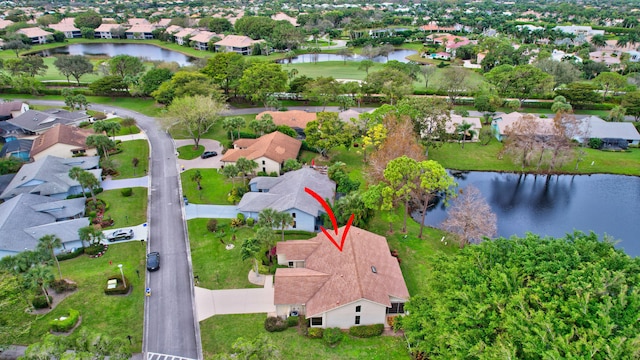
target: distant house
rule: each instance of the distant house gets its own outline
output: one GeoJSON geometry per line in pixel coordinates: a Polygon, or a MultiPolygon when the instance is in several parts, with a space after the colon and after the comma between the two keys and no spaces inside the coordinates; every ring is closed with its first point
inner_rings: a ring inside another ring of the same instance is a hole
{"type": "Polygon", "coordinates": [[[436,53],[432,53],[427,56],[431,58],[432,59],[436,59],[448,61],[450,60],[452,56],[450,53],[444,52],[438,52],[436,53]]]}
{"type": "Polygon", "coordinates": [[[606,34],[604,30],[593,30],[591,26],[581,26],[572,25],[568,26],[557,26],[552,30],[563,32],[569,34],[587,36],[602,35],[606,34]]]}
{"type": "Polygon", "coordinates": [[[627,52],[630,56],[629,61],[634,62],[640,62],[640,52],[635,50],[631,50],[633,51],[627,51],[627,52]]]}
{"type": "Polygon", "coordinates": [[[609,143],[613,144],[617,147],[621,147],[626,148],[627,145],[636,145],[640,144],[640,134],[632,122],[608,122],[596,116],[589,116],[579,120],[581,125],[581,131],[584,135],[575,139],[581,142],[586,142],[592,138],[597,138],[609,143]]]}
{"type": "MultiPolygon", "coordinates": [[[[62,250],[80,247],[82,243],[78,235],[78,230],[89,225],[89,219],[84,217],[85,207],[85,198],[61,200],[45,196],[30,194],[21,194],[0,204],[0,257],[12,256],[26,250],[35,250],[41,237],[51,234],[55,235],[62,240],[62,250]]],[[[56,248],[56,253],[61,250],[56,248]]]]}
{"type": "Polygon", "coordinates": [[[453,27],[440,26],[434,21],[433,21],[428,24],[420,27],[420,30],[431,32],[442,32],[455,31],[457,30],[453,27]]]}
{"type": "Polygon", "coordinates": [[[193,47],[199,50],[203,50],[204,51],[209,50],[209,44],[212,39],[217,38],[221,38],[225,35],[220,35],[212,32],[206,31],[200,31],[190,39],[193,44],[193,47]]]}
{"type": "Polygon", "coordinates": [[[0,121],[10,119],[16,117],[25,112],[29,110],[29,104],[19,101],[11,101],[9,102],[0,103],[0,121]]]}
{"type": "Polygon", "coordinates": [[[58,24],[50,24],[48,28],[64,33],[66,38],[81,38],[82,36],[81,30],[76,27],[74,18],[66,18],[61,20],[58,24]]]}
{"type": "Polygon", "coordinates": [[[288,228],[309,231],[318,231],[322,222],[320,216],[326,212],[322,206],[305,192],[305,187],[312,189],[325,199],[332,201],[335,196],[335,183],[329,179],[327,175],[310,168],[306,167],[299,170],[289,172],[279,177],[255,177],[249,182],[250,192],[245,193],[236,209],[247,217],[251,217],[257,220],[259,212],[267,208],[271,208],[277,211],[290,213],[294,219],[294,223],[288,228]]]}
{"type": "Polygon", "coordinates": [[[467,45],[475,43],[465,37],[453,35],[446,33],[440,34],[434,34],[427,36],[427,42],[431,42],[437,45],[445,46],[445,51],[455,57],[456,50],[462,46],[467,45]]]}
{"type": "Polygon", "coordinates": [[[456,139],[458,136],[457,131],[457,127],[465,123],[471,124],[471,130],[474,132],[470,137],[469,134],[465,134],[465,140],[472,141],[477,141],[479,136],[480,130],[482,129],[482,125],[480,119],[476,117],[463,117],[459,115],[455,114],[451,114],[450,120],[446,122],[445,127],[448,134],[455,135],[456,139]]]}
{"type": "Polygon", "coordinates": [[[284,13],[281,12],[271,16],[271,20],[272,19],[276,21],[286,21],[290,23],[292,25],[297,27],[298,25],[296,18],[291,17],[284,13]]]}
{"type": "Polygon", "coordinates": [[[64,158],[70,158],[74,156],[94,156],[98,153],[95,148],[91,148],[86,145],[86,138],[95,132],[89,129],[83,129],[73,126],[61,124],[57,124],[33,140],[33,145],[29,152],[32,159],[39,160],[49,155],[64,158]]]}
{"type": "Polygon", "coordinates": [[[65,110],[57,109],[48,109],[43,111],[33,110],[29,110],[15,118],[5,121],[16,127],[21,129],[28,134],[40,134],[57,124],[73,125],[77,126],[80,122],[88,120],[90,116],[83,111],[70,112],[65,110]]]}
{"type": "Polygon", "coordinates": [[[180,45],[184,45],[185,41],[199,32],[199,30],[191,28],[185,28],[175,33],[175,42],[180,45]]]}
{"type": "Polygon", "coordinates": [[[499,115],[494,118],[491,126],[496,138],[500,141],[504,140],[512,125],[521,119],[526,115],[530,115],[534,117],[530,121],[533,121],[539,122],[538,130],[541,132],[535,136],[549,136],[553,134],[553,119],[547,118],[540,118],[531,114],[524,114],[517,112],[511,112],[513,113],[499,115]]]}
{"type": "Polygon", "coordinates": [[[263,111],[256,116],[256,119],[262,119],[263,116],[268,114],[273,118],[274,124],[278,126],[283,125],[288,126],[295,130],[300,136],[304,136],[304,130],[309,122],[317,120],[317,114],[312,112],[308,112],[300,110],[289,110],[287,111],[263,111]]]}
{"type": "Polygon", "coordinates": [[[229,164],[234,164],[238,159],[243,157],[250,160],[256,161],[259,165],[258,170],[267,173],[275,172],[279,174],[282,166],[287,159],[296,159],[302,144],[299,140],[293,138],[280,132],[276,131],[275,132],[264,135],[257,139],[239,139],[234,142],[234,148],[227,150],[221,160],[223,166],[229,164]]]}
{"type": "Polygon", "coordinates": [[[618,53],[615,57],[611,55],[615,53],[611,51],[596,51],[589,53],[589,59],[595,62],[605,63],[608,67],[614,64],[620,64],[620,58],[618,53]]]}
{"type": "Polygon", "coordinates": [[[116,24],[104,23],[94,30],[94,34],[96,38],[109,39],[115,38],[117,37],[113,35],[113,31],[122,27],[120,24],[116,24]]]}
{"type": "Polygon", "coordinates": [[[0,150],[0,158],[4,158],[13,157],[20,159],[22,161],[29,161],[30,157],[29,154],[34,141],[30,139],[13,139],[5,143],[0,150]]]}
{"type": "Polygon", "coordinates": [[[151,24],[147,19],[141,18],[131,18],[127,20],[128,25],[132,26],[143,25],[151,25],[151,24]]]}
{"type": "Polygon", "coordinates": [[[14,22],[10,20],[0,19],[0,30],[4,30],[7,27],[14,24],[14,22]]]}
{"type": "MultiPolygon", "coordinates": [[[[345,238],[343,250],[339,251],[326,237],[325,233],[320,233],[313,239],[278,242],[277,247],[278,264],[289,268],[278,268],[275,273],[274,290],[274,302],[278,316],[304,315],[310,322],[310,326],[325,328],[337,327],[344,329],[358,325],[387,324],[387,318],[404,314],[404,304],[410,297],[397,258],[392,256],[385,237],[352,226],[345,238]]],[[[341,235],[345,228],[337,229],[341,235]]]]}
{"type": "Polygon", "coordinates": [[[155,26],[150,24],[137,24],[139,25],[134,25],[130,28],[125,31],[125,35],[127,39],[141,39],[148,40],[153,39],[153,31],[155,30],[155,26]]]}
{"type": "Polygon", "coordinates": [[[0,200],[6,200],[21,194],[33,194],[47,196],[58,199],[64,199],[70,195],[81,194],[82,190],[80,185],[76,180],[72,180],[68,174],[69,170],[74,167],[79,167],[92,173],[99,180],[101,180],[102,171],[99,167],[99,156],[87,157],[77,157],[66,159],[53,156],[48,156],[35,162],[23,165],[6,189],[0,195],[0,200]]]}
{"type": "Polygon", "coordinates": [[[251,55],[254,44],[259,43],[265,40],[254,40],[249,37],[245,36],[237,35],[228,35],[223,39],[215,43],[215,50],[219,52],[234,52],[243,55],[251,55]]]}
{"type": "Polygon", "coordinates": [[[25,28],[17,30],[16,33],[25,35],[31,39],[32,44],[45,44],[47,41],[47,37],[53,35],[52,33],[41,29],[36,27],[30,28],[25,28]]]}
{"type": "Polygon", "coordinates": [[[171,25],[165,29],[165,32],[169,34],[174,35],[180,31],[184,29],[183,28],[179,26],[175,25],[171,25]]]}
{"type": "Polygon", "coordinates": [[[166,28],[170,26],[171,25],[169,25],[172,19],[168,18],[162,18],[155,23],[152,25],[154,25],[158,28],[166,28]]]}

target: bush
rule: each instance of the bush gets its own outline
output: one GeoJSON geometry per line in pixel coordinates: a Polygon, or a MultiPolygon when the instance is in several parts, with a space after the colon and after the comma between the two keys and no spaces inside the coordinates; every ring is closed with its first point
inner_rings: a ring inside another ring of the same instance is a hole
{"type": "Polygon", "coordinates": [[[279,176],[278,172],[272,171],[274,172],[269,173],[269,176],[272,177],[277,177],[279,176]]]}
{"type": "Polygon", "coordinates": [[[251,227],[254,225],[255,221],[255,219],[253,218],[247,218],[246,220],[246,224],[251,227]]]}
{"type": "Polygon", "coordinates": [[[287,322],[283,319],[279,317],[268,317],[265,321],[264,326],[266,331],[271,332],[278,332],[286,330],[288,327],[287,322]]]}
{"type": "Polygon", "coordinates": [[[86,247],[84,252],[88,255],[97,255],[97,254],[102,252],[105,251],[105,248],[103,244],[97,243],[99,244],[93,244],[87,247],[86,247]]]}
{"type": "Polygon", "coordinates": [[[67,252],[61,253],[56,255],[57,259],[60,261],[71,259],[75,258],[83,254],[85,249],[81,247],[69,252],[67,252]]]}
{"type": "Polygon", "coordinates": [[[593,149],[598,149],[602,148],[603,142],[600,138],[591,138],[588,143],[589,147],[593,149]]]}
{"type": "Polygon", "coordinates": [[[95,112],[93,115],[94,120],[102,120],[106,119],[107,115],[102,112],[95,112]]]}
{"type": "Polygon", "coordinates": [[[119,274],[115,275],[113,275],[109,277],[107,281],[113,279],[117,280],[117,285],[116,287],[112,289],[108,289],[107,286],[108,286],[106,282],[105,281],[104,289],[104,293],[107,295],[119,295],[126,294],[130,291],[131,284],[130,280],[125,276],[126,286],[126,288],[122,282],[122,276],[119,274]]]}
{"type": "Polygon", "coordinates": [[[290,327],[294,327],[298,325],[299,323],[299,316],[289,316],[287,319],[287,326],[290,327]]]}
{"type": "Polygon", "coordinates": [[[232,218],[230,225],[233,227],[240,227],[244,224],[243,223],[240,219],[234,218],[233,220],[232,218]]]}
{"type": "Polygon", "coordinates": [[[313,153],[318,153],[318,150],[314,147],[309,146],[306,140],[302,140],[301,149],[306,151],[315,152],[313,153]]]}
{"type": "Polygon", "coordinates": [[[79,310],[69,309],[68,313],[63,320],[63,316],[57,319],[51,320],[50,323],[51,330],[55,332],[64,332],[68,331],[74,327],[78,321],[79,317],[79,310]]]}
{"type": "Polygon", "coordinates": [[[343,338],[344,335],[340,328],[335,327],[333,328],[328,328],[324,330],[323,335],[323,340],[327,345],[334,346],[338,344],[343,338]]]}
{"type": "Polygon", "coordinates": [[[384,324],[374,324],[372,325],[366,325],[354,326],[349,329],[349,334],[356,337],[365,338],[377,336],[381,335],[384,330],[384,324]]]}
{"type": "Polygon", "coordinates": [[[133,192],[132,188],[125,188],[121,189],[121,195],[124,197],[129,197],[131,196],[133,192]]]}
{"type": "Polygon", "coordinates": [[[237,219],[241,221],[242,224],[246,223],[245,222],[245,215],[241,213],[238,213],[237,215],[237,219]]]}
{"type": "Polygon", "coordinates": [[[207,230],[212,233],[217,231],[218,221],[217,219],[209,219],[206,226],[207,226],[207,230]]]}
{"type": "Polygon", "coordinates": [[[91,124],[91,123],[87,121],[83,121],[77,126],[81,128],[86,128],[92,125],[91,124]]]}
{"type": "Polygon", "coordinates": [[[318,339],[323,338],[323,328],[314,328],[310,327],[307,331],[307,336],[310,338],[314,339],[318,339]]]}
{"type": "Polygon", "coordinates": [[[256,176],[263,176],[265,177],[269,175],[264,171],[261,171],[257,173],[256,176]]]}
{"type": "MultiPolygon", "coordinates": [[[[46,299],[45,295],[37,295],[39,296],[35,296],[32,302],[33,307],[36,309],[41,309],[46,308],[49,306],[46,299]]],[[[47,296],[49,297],[49,302],[52,302],[53,300],[51,296],[47,296]]]]}
{"type": "Polygon", "coordinates": [[[67,281],[63,279],[64,280],[58,280],[54,281],[51,285],[55,292],[59,294],[68,291],[73,291],[77,289],[77,284],[73,282],[67,281]]]}

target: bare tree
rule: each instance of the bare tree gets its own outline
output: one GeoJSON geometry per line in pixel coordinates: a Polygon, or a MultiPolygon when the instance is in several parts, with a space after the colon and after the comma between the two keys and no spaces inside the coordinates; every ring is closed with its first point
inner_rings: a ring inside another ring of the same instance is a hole
{"type": "Polygon", "coordinates": [[[540,136],[542,131],[541,127],[541,123],[538,118],[533,115],[526,114],[514,122],[510,125],[506,127],[505,132],[506,137],[505,144],[501,153],[511,156],[515,164],[520,164],[522,169],[529,166],[534,156],[539,153],[541,147],[540,136]]]}
{"type": "Polygon", "coordinates": [[[468,72],[465,68],[459,67],[447,67],[444,71],[442,78],[440,89],[446,91],[452,107],[455,103],[455,101],[462,93],[471,89],[469,82],[467,80],[468,72]]]}
{"type": "Polygon", "coordinates": [[[424,66],[420,66],[420,72],[422,76],[425,81],[425,88],[428,88],[429,81],[433,76],[436,72],[436,67],[431,65],[422,65],[424,66]]]}
{"type": "Polygon", "coordinates": [[[490,238],[495,236],[497,232],[497,218],[478,189],[472,185],[468,185],[467,187],[459,191],[460,195],[453,201],[453,206],[449,209],[447,218],[442,224],[443,229],[457,235],[459,242],[460,248],[464,248],[465,244],[481,242],[485,237],[490,238]]]}

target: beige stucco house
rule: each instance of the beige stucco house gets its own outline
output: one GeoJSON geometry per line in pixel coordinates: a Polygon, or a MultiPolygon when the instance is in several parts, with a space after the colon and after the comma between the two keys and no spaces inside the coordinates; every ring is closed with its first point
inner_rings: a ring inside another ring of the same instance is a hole
{"type": "Polygon", "coordinates": [[[57,124],[36,138],[33,143],[30,154],[31,159],[38,160],[50,155],[62,158],[70,158],[76,156],[94,156],[98,153],[95,148],[91,148],[86,145],[87,136],[95,134],[91,129],[83,129],[73,126],[61,124],[57,124]]]}
{"type": "Polygon", "coordinates": [[[234,148],[227,151],[221,159],[223,166],[230,164],[234,164],[238,159],[243,157],[258,163],[258,172],[264,172],[268,174],[272,172],[280,173],[281,167],[287,159],[296,159],[302,144],[300,141],[282,133],[275,131],[275,132],[264,135],[257,139],[239,139],[234,142],[234,148]]]}
{"type": "Polygon", "coordinates": [[[52,33],[41,29],[36,27],[31,28],[25,28],[17,30],[16,33],[25,35],[31,39],[32,44],[45,44],[47,41],[47,37],[53,35],[52,33]]]}
{"type": "Polygon", "coordinates": [[[240,35],[228,35],[223,39],[215,43],[215,50],[219,52],[235,52],[242,55],[252,55],[253,45],[260,42],[264,42],[264,40],[254,40],[249,37],[240,35]]]}

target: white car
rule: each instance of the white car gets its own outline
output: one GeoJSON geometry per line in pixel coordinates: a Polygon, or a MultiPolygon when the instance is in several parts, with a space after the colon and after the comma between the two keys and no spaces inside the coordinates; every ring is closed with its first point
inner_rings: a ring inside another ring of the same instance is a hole
{"type": "Polygon", "coordinates": [[[108,234],[107,239],[109,242],[113,242],[121,240],[129,240],[133,238],[134,237],[134,233],[132,229],[120,229],[118,230],[117,230],[112,233],[108,234]]]}

